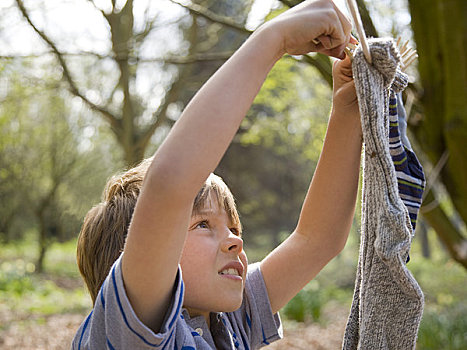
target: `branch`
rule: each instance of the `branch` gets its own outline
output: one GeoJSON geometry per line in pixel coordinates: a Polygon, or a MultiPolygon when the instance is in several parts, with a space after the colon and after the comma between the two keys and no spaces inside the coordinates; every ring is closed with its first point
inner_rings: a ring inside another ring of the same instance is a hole
{"type": "Polygon", "coordinates": [[[179,80],[173,84],[171,89],[163,103],[153,114],[153,118],[156,120],[151,124],[142,132],[141,137],[138,138],[135,147],[137,149],[145,150],[152,136],[155,132],[167,119],[166,111],[170,103],[176,99],[176,95],[178,95],[178,84],[179,80]],[[177,86],[177,89],[174,89],[174,86],[177,86]]]}
{"type": "Polygon", "coordinates": [[[361,18],[365,32],[368,37],[379,37],[378,33],[370,16],[370,14],[363,0],[356,0],[358,8],[361,18]]]}
{"type": "Polygon", "coordinates": [[[142,135],[139,139],[137,145],[137,149],[145,149],[156,129],[163,124],[167,119],[166,111],[170,103],[174,102],[178,99],[180,90],[183,85],[184,85],[186,80],[185,77],[187,73],[187,69],[188,68],[184,67],[181,74],[178,78],[172,85],[170,89],[166,94],[166,97],[163,103],[153,114],[153,118],[155,121],[144,131],[142,135]]]}
{"type": "Polygon", "coordinates": [[[97,10],[104,16],[105,16],[105,12],[97,6],[93,0],[88,0],[88,2],[90,2],[96,9],[97,10]]]}
{"type": "MultiPolygon", "coordinates": [[[[162,62],[172,64],[185,64],[208,61],[226,60],[232,56],[235,51],[226,51],[222,52],[211,52],[201,53],[185,56],[170,56],[164,57],[142,58],[135,58],[129,55],[129,59],[134,59],[138,62],[146,63],[155,62],[162,62]]],[[[38,54],[20,55],[0,55],[0,59],[7,60],[37,58],[42,57],[49,54],[56,55],[55,51],[46,51],[38,54]]],[[[82,52],[73,53],[61,52],[60,55],[64,57],[78,57],[91,56],[100,59],[114,58],[110,55],[103,55],[87,51],[80,51],[82,52]]]]}
{"type": "Polygon", "coordinates": [[[299,62],[304,62],[315,67],[320,73],[325,81],[327,82],[331,89],[333,85],[332,74],[332,64],[330,58],[327,56],[319,53],[315,55],[304,55],[297,58],[296,56],[288,56],[286,57],[291,58],[299,62]]]}
{"type": "MultiPolygon", "coordinates": [[[[17,59],[39,58],[50,54],[55,55],[56,55],[56,51],[47,51],[40,53],[36,54],[20,55],[0,55],[0,59],[10,60],[17,59]]],[[[102,55],[94,52],[86,51],[83,51],[74,53],[61,52],[60,54],[65,57],[75,57],[92,56],[101,59],[111,58],[111,56],[109,55],[102,55]]]]}
{"type": "MultiPolygon", "coordinates": [[[[137,148],[144,150],[149,142],[152,136],[159,126],[168,119],[167,118],[166,112],[170,103],[174,102],[178,99],[180,90],[185,84],[186,78],[190,71],[189,67],[184,66],[180,70],[180,74],[175,82],[171,85],[170,90],[166,93],[164,101],[159,107],[153,114],[153,119],[155,120],[142,134],[137,143],[137,148]]],[[[189,52],[191,55],[187,57],[198,55],[196,54],[191,54],[193,49],[194,49],[194,41],[196,41],[196,36],[189,36],[193,41],[190,42],[190,48],[189,52]]],[[[197,28],[194,22],[192,25],[192,30],[197,28]]],[[[229,53],[229,56],[233,53],[229,53]]],[[[205,55],[210,53],[206,53],[205,55]]]]}
{"type": "Polygon", "coordinates": [[[146,38],[152,30],[154,28],[154,24],[156,19],[155,17],[153,20],[146,22],[146,24],[145,29],[138,33],[135,33],[134,38],[136,45],[140,45],[146,38]]]}
{"type": "Polygon", "coordinates": [[[155,132],[167,119],[166,112],[171,100],[168,97],[164,102],[153,115],[156,119],[153,123],[148,126],[142,133],[141,137],[139,137],[135,146],[135,149],[145,150],[150,141],[152,136],[155,132]]]}
{"type": "MultiPolygon", "coordinates": [[[[156,18],[157,20],[158,16],[154,16],[153,20],[149,20],[148,16],[149,6],[145,11],[145,23],[146,23],[145,27],[141,32],[137,33],[135,33],[134,38],[136,45],[140,45],[145,39],[149,34],[155,26],[156,18]]],[[[175,23],[179,21],[178,19],[175,23]]]]}
{"type": "Polygon", "coordinates": [[[437,201],[432,191],[429,191],[425,199],[420,211],[424,218],[435,231],[449,252],[451,257],[467,269],[467,240],[457,228],[453,224],[440,205],[432,206],[430,204],[437,201]],[[425,204],[426,201],[429,205],[425,204]]]}
{"type": "Polygon", "coordinates": [[[209,61],[226,60],[232,56],[235,51],[227,51],[223,52],[213,52],[199,53],[186,56],[177,56],[157,58],[139,59],[138,62],[151,62],[160,61],[165,63],[174,64],[187,64],[199,62],[209,61]]]}
{"type": "Polygon", "coordinates": [[[134,38],[134,39],[137,44],[141,44],[143,42],[153,29],[158,28],[165,28],[172,25],[179,23],[181,21],[181,17],[176,19],[158,23],[156,25],[157,16],[156,16],[151,20],[147,19],[145,27],[142,31],[135,33],[134,38]]]}
{"type": "Polygon", "coordinates": [[[48,45],[57,58],[63,70],[63,74],[65,78],[69,85],[69,89],[71,93],[80,98],[92,109],[101,113],[109,122],[113,128],[118,128],[119,121],[114,115],[104,108],[100,106],[95,104],[89,100],[80,92],[72,78],[71,74],[65,61],[61,53],[56,46],[48,37],[45,33],[37,28],[31,20],[24,5],[22,0],[15,0],[22,14],[26,20],[33,29],[48,45]]]}
{"type": "Polygon", "coordinates": [[[291,8],[297,5],[300,1],[298,2],[294,2],[286,0],[280,0],[280,2],[290,8],[291,8]]]}
{"type": "Polygon", "coordinates": [[[223,25],[246,34],[252,34],[253,31],[247,29],[242,25],[231,19],[227,17],[219,15],[197,4],[189,4],[185,5],[181,3],[176,0],[169,0],[172,2],[188,10],[192,13],[198,15],[207,19],[213,22],[219,23],[223,25]]]}

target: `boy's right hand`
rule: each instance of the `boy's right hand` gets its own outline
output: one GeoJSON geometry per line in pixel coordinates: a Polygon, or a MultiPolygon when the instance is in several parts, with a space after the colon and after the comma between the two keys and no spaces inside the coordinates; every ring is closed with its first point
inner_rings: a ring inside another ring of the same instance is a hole
{"type": "Polygon", "coordinates": [[[341,59],[345,58],[345,54],[343,50],[350,40],[351,24],[349,20],[336,6],[331,0],[317,0],[313,1],[306,1],[292,8],[265,24],[265,28],[269,28],[279,35],[281,44],[280,51],[280,55],[286,54],[297,55],[305,54],[309,52],[318,52],[341,59]],[[317,45],[312,41],[319,42],[317,45]]]}

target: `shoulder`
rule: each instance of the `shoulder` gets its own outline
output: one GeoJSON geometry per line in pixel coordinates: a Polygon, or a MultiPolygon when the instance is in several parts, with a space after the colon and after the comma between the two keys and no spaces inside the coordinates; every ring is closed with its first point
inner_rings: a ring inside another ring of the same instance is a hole
{"type": "Polygon", "coordinates": [[[231,323],[234,332],[242,337],[246,337],[253,348],[267,345],[274,341],[282,338],[282,326],[279,314],[273,314],[269,300],[267,291],[260,267],[260,263],[257,263],[248,265],[248,271],[245,285],[244,298],[241,307],[234,312],[225,313],[231,323]]]}
{"type": "Polygon", "coordinates": [[[121,270],[121,256],[114,264],[102,286],[93,309],[81,325],[76,334],[73,341],[72,349],[113,348],[113,344],[118,344],[123,348],[137,348],[141,345],[152,347],[166,346],[173,347],[177,337],[184,335],[175,330],[179,327],[182,332],[184,320],[181,316],[184,288],[180,269],[178,271],[171,302],[164,318],[164,324],[159,333],[155,333],[141,322],[135,313],[127,297],[121,270]]]}

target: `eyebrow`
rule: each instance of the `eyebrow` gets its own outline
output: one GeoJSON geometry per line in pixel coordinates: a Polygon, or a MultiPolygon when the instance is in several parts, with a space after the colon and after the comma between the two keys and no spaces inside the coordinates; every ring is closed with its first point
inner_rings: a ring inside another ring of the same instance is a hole
{"type": "Polygon", "coordinates": [[[207,215],[211,215],[216,213],[214,210],[210,209],[201,209],[199,210],[195,210],[197,211],[193,212],[193,216],[200,216],[207,215]]]}
{"type": "MultiPolygon", "coordinates": [[[[198,210],[192,214],[192,217],[197,217],[199,218],[203,216],[215,215],[219,211],[215,211],[211,209],[201,209],[199,210],[198,210]]],[[[233,222],[231,217],[228,215],[230,225],[238,226],[240,225],[237,225],[233,222]]]]}

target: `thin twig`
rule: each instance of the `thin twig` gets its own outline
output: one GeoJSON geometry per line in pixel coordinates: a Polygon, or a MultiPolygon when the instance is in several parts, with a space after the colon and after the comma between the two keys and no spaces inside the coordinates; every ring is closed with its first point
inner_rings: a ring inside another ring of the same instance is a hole
{"type": "Polygon", "coordinates": [[[57,47],[47,35],[42,31],[37,28],[30,18],[28,13],[24,5],[22,0],[15,0],[23,16],[32,28],[48,45],[57,58],[62,68],[64,76],[69,85],[69,89],[74,95],[79,97],[92,109],[100,112],[110,123],[114,127],[118,126],[118,120],[111,112],[104,108],[92,102],[83,95],[79,90],[71,76],[68,66],[63,56],[57,47]]]}
{"type": "Polygon", "coordinates": [[[174,0],[170,0],[171,2],[176,4],[190,11],[190,12],[205,18],[213,22],[219,23],[236,30],[247,34],[251,34],[254,32],[246,28],[241,24],[227,17],[219,15],[197,4],[192,3],[190,4],[183,4],[178,1],[174,0]]]}

